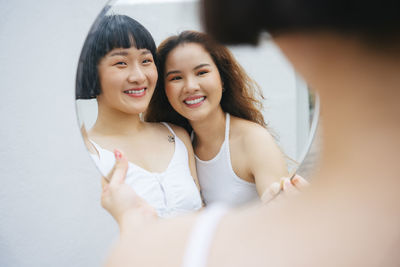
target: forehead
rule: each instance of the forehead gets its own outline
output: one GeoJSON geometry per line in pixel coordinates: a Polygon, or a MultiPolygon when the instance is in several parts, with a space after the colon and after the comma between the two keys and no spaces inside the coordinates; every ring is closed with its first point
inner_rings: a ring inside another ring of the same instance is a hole
{"type": "Polygon", "coordinates": [[[105,58],[111,58],[117,56],[138,56],[142,55],[151,54],[151,51],[145,48],[139,49],[137,49],[137,48],[133,46],[129,48],[115,48],[109,51],[105,56],[105,58]]]}
{"type": "Polygon", "coordinates": [[[206,63],[211,65],[215,65],[211,56],[205,48],[201,44],[195,43],[185,43],[181,44],[172,50],[168,55],[166,61],[166,67],[169,68],[176,67],[195,66],[206,63]]]}

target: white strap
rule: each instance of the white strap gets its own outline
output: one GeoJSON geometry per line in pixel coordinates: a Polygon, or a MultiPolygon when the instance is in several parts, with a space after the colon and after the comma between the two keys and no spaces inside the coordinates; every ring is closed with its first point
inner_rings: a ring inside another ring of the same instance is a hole
{"type": "Polygon", "coordinates": [[[92,140],[90,139],[88,139],[91,144],[98,150],[102,149],[101,148],[99,145],[92,140]]]}
{"type": "Polygon", "coordinates": [[[92,140],[88,138],[89,142],[93,145],[97,152],[97,155],[99,159],[101,158],[100,153],[103,149],[96,143],[92,140]]]}
{"type": "Polygon", "coordinates": [[[169,125],[169,124],[165,122],[161,122],[162,124],[166,126],[173,135],[176,136],[176,134],[175,133],[169,125]]]}
{"type": "Polygon", "coordinates": [[[214,204],[216,205],[209,206],[200,214],[197,220],[194,225],[188,241],[187,247],[183,259],[183,263],[182,267],[205,267],[207,263],[210,247],[216,230],[221,218],[225,215],[228,209],[227,206],[220,204],[214,204]]]}

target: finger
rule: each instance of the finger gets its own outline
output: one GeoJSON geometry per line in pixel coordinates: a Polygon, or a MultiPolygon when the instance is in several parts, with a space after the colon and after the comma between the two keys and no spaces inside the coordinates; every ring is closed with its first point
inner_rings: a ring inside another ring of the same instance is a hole
{"type": "Polygon", "coordinates": [[[261,201],[264,203],[267,203],[274,199],[280,192],[281,190],[280,183],[276,182],[274,182],[267,188],[261,197],[261,201]]]}
{"type": "Polygon", "coordinates": [[[293,194],[298,192],[298,191],[292,183],[290,179],[291,178],[285,178],[283,182],[283,188],[282,190],[287,194],[293,194]]]}
{"type": "Polygon", "coordinates": [[[121,158],[124,157],[122,152],[120,150],[116,149],[114,151],[114,156],[116,160],[115,163],[112,168],[109,172],[104,178],[109,182],[111,181],[111,177],[112,177],[115,171],[117,165],[117,161],[121,158]]]}
{"type": "Polygon", "coordinates": [[[296,174],[291,180],[292,184],[299,190],[303,189],[309,186],[310,185],[309,182],[299,175],[296,174]]]}
{"type": "Polygon", "coordinates": [[[112,168],[106,176],[103,176],[104,179],[109,183],[113,174],[114,174],[116,166],[116,161],[112,168]]]}
{"type": "Polygon", "coordinates": [[[115,154],[116,162],[114,166],[112,175],[110,176],[109,177],[110,185],[114,185],[123,183],[125,179],[128,168],[128,162],[125,156],[119,150],[115,149],[114,154],[115,154]]]}

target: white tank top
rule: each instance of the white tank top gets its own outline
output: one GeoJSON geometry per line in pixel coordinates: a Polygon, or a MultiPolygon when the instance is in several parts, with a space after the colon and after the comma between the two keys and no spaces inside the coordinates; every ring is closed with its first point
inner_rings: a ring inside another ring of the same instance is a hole
{"type": "MultiPolygon", "coordinates": [[[[152,206],[156,209],[159,217],[169,217],[186,213],[200,209],[202,206],[202,202],[199,191],[190,172],[188,157],[188,152],[185,145],[174,132],[167,123],[163,123],[175,137],[175,151],[166,170],[162,172],[150,172],[130,162],[125,182],[133,188],[137,194],[147,201],[152,206]]],[[[102,148],[94,142],[90,140],[97,150],[99,155],[90,154],[98,167],[103,174],[109,173],[115,163],[115,159],[114,154],[110,151],[102,148]]]]}
{"type": "Polygon", "coordinates": [[[226,115],[225,140],[221,146],[220,150],[214,158],[208,161],[204,161],[195,156],[197,169],[197,173],[200,186],[204,202],[207,205],[218,202],[221,202],[227,205],[234,206],[238,206],[259,198],[255,184],[246,181],[237,176],[233,170],[231,162],[229,143],[230,115],[227,112],[226,115]]]}

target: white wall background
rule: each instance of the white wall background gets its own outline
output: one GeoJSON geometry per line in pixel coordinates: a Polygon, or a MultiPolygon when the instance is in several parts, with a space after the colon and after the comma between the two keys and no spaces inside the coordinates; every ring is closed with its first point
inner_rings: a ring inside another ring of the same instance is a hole
{"type": "MultiPolygon", "coordinates": [[[[117,227],[113,220],[99,205],[100,190],[99,175],[83,144],[78,127],[75,110],[74,92],[76,67],[82,45],[92,22],[105,4],[106,0],[82,0],[78,1],[62,0],[40,0],[36,1],[22,0],[0,0],[0,157],[0,174],[1,178],[0,195],[0,266],[11,267],[37,266],[78,267],[99,266],[117,233],[117,227]]],[[[156,35],[156,29],[150,29],[156,35]]]]}
{"type": "Polygon", "coordinates": [[[77,125],[74,98],[75,77],[77,62],[84,39],[92,23],[106,1],[102,0],[82,0],[78,1],[62,0],[16,0],[10,1],[0,0],[0,175],[0,267],[42,267],[46,266],[69,267],[79,267],[100,266],[103,258],[117,232],[117,228],[112,219],[99,205],[100,188],[99,181],[99,174],[84,148],[77,125]]]}

